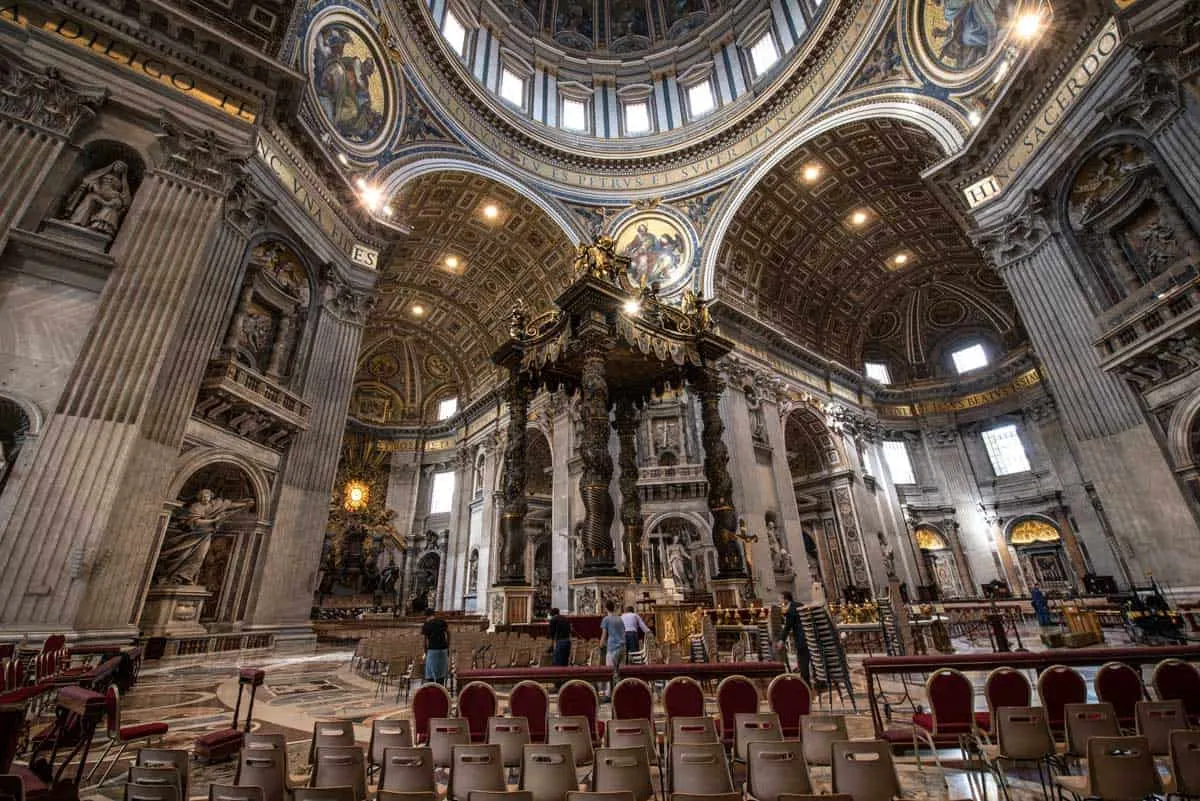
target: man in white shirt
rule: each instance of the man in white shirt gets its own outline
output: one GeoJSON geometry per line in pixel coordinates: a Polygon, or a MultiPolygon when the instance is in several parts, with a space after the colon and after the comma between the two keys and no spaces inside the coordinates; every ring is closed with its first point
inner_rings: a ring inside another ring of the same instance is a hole
{"type": "Polygon", "coordinates": [[[639,649],[639,635],[649,633],[649,629],[641,617],[635,611],[633,606],[627,606],[621,618],[624,629],[626,660],[628,662],[632,652],[639,649]]]}

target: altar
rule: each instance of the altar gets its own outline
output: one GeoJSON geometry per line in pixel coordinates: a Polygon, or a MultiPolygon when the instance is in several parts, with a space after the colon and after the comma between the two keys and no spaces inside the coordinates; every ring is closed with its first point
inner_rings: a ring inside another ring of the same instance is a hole
{"type": "Polygon", "coordinates": [[[578,392],[581,423],[579,489],[584,515],[570,535],[578,566],[568,585],[574,614],[600,614],[609,600],[622,608],[641,598],[643,537],[635,440],[638,419],[648,400],[670,388],[689,387],[699,399],[707,501],[718,570],[709,585],[726,606],[741,606],[748,578],[738,527],[719,403],[724,386],[716,367],[733,345],[714,331],[706,302],[687,291],[682,309],[659,301],[656,284],[636,285],[629,278],[628,260],[615,255],[611,239],[602,236],[577,248],[574,282],[556,299],[553,308],[532,316],[518,303],[510,313],[508,338],[491,358],[509,372],[504,394],[508,408],[507,437],[502,466],[502,509],[498,525],[499,567],[489,606],[493,624],[510,625],[530,622],[532,589],[526,574],[526,432],[529,404],[536,391],[578,392]],[[609,494],[615,467],[608,441],[614,428],[617,434],[619,510],[609,494]],[[612,529],[619,519],[622,545],[620,563],[612,529]]]}

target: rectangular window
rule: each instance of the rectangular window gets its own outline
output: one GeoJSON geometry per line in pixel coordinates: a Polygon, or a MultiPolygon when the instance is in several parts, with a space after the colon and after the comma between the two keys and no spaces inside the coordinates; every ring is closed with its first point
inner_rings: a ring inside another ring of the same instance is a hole
{"type": "Polygon", "coordinates": [[[512,104],[523,108],[525,100],[525,80],[505,67],[501,73],[500,94],[503,99],[512,104]]]}
{"type": "Polygon", "coordinates": [[[464,54],[467,36],[467,32],[465,28],[452,11],[447,11],[445,15],[441,30],[446,40],[461,58],[464,54]]]}
{"type": "Polygon", "coordinates": [[[778,48],[772,33],[768,31],[750,49],[751,60],[756,78],[760,77],[779,61],[778,48]]]}
{"type": "Polygon", "coordinates": [[[434,473],[430,504],[430,514],[450,513],[455,490],[455,473],[450,470],[434,473]]]}
{"type": "Polygon", "coordinates": [[[438,421],[446,420],[455,414],[458,410],[457,401],[457,397],[451,397],[439,401],[437,416],[438,421]]]}
{"type": "Polygon", "coordinates": [[[915,484],[916,480],[906,445],[902,440],[884,440],[883,445],[883,455],[894,484],[915,484]]]}
{"type": "Polygon", "coordinates": [[[587,131],[587,108],[585,103],[575,99],[564,98],[562,108],[561,127],[567,130],[578,131],[587,131]]]}
{"type": "Polygon", "coordinates": [[[700,117],[712,111],[715,107],[715,103],[711,81],[705,80],[688,88],[687,95],[690,113],[692,117],[700,117]]]}
{"type": "Polygon", "coordinates": [[[987,366],[988,360],[984,348],[979,344],[975,344],[954,352],[952,356],[956,370],[960,374],[987,366]]]}
{"type": "Polygon", "coordinates": [[[625,132],[629,134],[645,134],[651,131],[649,104],[643,101],[624,103],[625,132]]]}
{"type": "Polygon", "coordinates": [[[890,373],[886,364],[875,362],[866,362],[865,367],[866,377],[885,385],[891,384],[890,373]]]}
{"type": "Polygon", "coordinates": [[[1015,425],[1009,424],[981,432],[982,438],[995,474],[1001,476],[1031,471],[1030,465],[1015,425]]]}

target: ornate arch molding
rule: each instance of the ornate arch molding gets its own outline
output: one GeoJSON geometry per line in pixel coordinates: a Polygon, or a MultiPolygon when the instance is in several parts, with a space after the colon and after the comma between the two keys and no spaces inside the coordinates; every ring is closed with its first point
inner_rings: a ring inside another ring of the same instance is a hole
{"type": "Polygon", "coordinates": [[[45,419],[38,405],[30,399],[20,394],[7,391],[0,391],[0,399],[8,400],[17,406],[25,415],[29,424],[28,430],[24,433],[26,437],[35,438],[41,434],[45,423],[45,419]]]}
{"type": "Polygon", "coordinates": [[[242,456],[229,451],[213,448],[205,448],[187,453],[184,459],[178,466],[169,486],[168,495],[171,500],[177,498],[187,481],[202,468],[219,463],[231,464],[243,470],[249,478],[255,494],[255,511],[258,516],[259,525],[268,526],[272,525],[271,517],[264,515],[264,511],[272,507],[273,499],[270,480],[258,465],[242,456]]]}
{"type": "Polygon", "coordinates": [[[1040,513],[1030,513],[1017,516],[1006,524],[1003,531],[1005,542],[1016,547],[1012,540],[1014,530],[1019,524],[1030,521],[1040,523],[1053,529],[1059,537],[1053,542],[1064,543],[1064,533],[1058,521],[1040,513]]]}
{"type": "Polygon", "coordinates": [[[680,519],[694,526],[702,540],[711,527],[711,522],[704,514],[694,511],[676,511],[659,512],[653,515],[646,521],[643,530],[647,537],[659,524],[672,519],[680,519]]]}
{"type": "Polygon", "coordinates": [[[1191,448],[1191,429],[1200,411],[1200,390],[1195,390],[1174,408],[1168,422],[1166,435],[1168,454],[1175,470],[1179,471],[1194,467],[1195,463],[1191,448]]]}
{"type": "Polygon", "coordinates": [[[959,116],[947,106],[916,102],[912,99],[890,98],[874,100],[860,105],[844,107],[817,119],[763,159],[727,192],[713,216],[702,244],[703,258],[700,265],[699,283],[702,297],[713,297],[715,293],[718,250],[739,209],[762,179],[796,149],[818,136],[846,124],[880,118],[912,123],[930,135],[946,155],[957,152],[965,143],[964,135],[955,119],[959,116]]]}
{"type": "Polygon", "coordinates": [[[243,254],[243,268],[248,262],[257,247],[276,241],[290,250],[296,257],[309,279],[310,298],[309,313],[312,314],[321,302],[321,266],[319,261],[309,248],[287,228],[280,225],[258,231],[249,240],[243,254]]]}
{"type": "Polygon", "coordinates": [[[444,158],[416,159],[381,172],[378,179],[384,197],[391,198],[410,182],[424,175],[439,172],[463,172],[488,178],[512,189],[546,213],[572,244],[591,239],[574,217],[563,207],[510,173],[489,165],[466,159],[444,158]]]}

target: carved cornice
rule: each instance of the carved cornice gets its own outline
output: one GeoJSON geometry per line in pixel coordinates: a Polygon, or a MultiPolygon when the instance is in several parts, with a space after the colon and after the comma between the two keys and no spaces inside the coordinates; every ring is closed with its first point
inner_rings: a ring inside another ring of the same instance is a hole
{"type": "Polygon", "coordinates": [[[1040,394],[1028,402],[1023,409],[1024,414],[1027,420],[1039,425],[1049,422],[1057,417],[1057,407],[1053,398],[1046,394],[1040,394]]]}
{"type": "Polygon", "coordinates": [[[46,67],[39,70],[21,63],[15,54],[6,48],[0,48],[0,115],[63,137],[70,137],[84,124],[96,116],[96,110],[107,98],[108,92],[105,88],[81,85],[66,80],[55,67],[46,67]]]}
{"type": "Polygon", "coordinates": [[[267,214],[275,204],[274,200],[268,197],[245,175],[238,175],[225,198],[225,219],[244,235],[250,237],[264,224],[267,214]]]}
{"type": "Polygon", "coordinates": [[[957,427],[952,425],[946,426],[935,426],[923,429],[923,434],[926,440],[934,447],[952,447],[957,444],[959,437],[959,432],[957,427]]]}
{"type": "Polygon", "coordinates": [[[997,268],[1002,271],[1008,266],[1034,253],[1047,241],[1053,232],[1048,216],[1048,205],[1041,194],[1032,191],[1027,194],[1023,207],[1018,211],[1008,215],[997,225],[974,234],[971,239],[984,253],[990,257],[997,268]]]}
{"type": "Polygon", "coordinates": [[[878,441],[880,437],[880,425],[878,419],[859,410],[832,401],[824,405],[827,426],[833,431],[858,440],[865,443],[873,443],[878,441]]]}
{"type": "Polygon", "coordinates": [[[1121,99],[1103,110],[1103,115],[1114,123],[1129,125],[1152,134],[1172,119],[1183,107],[1182,89],[1175,74],[1165,67],[1154,49],[1147,47],[1138,47],[1140,61],[1130,70],[1136,85],[1121,99]]]}
{"type": "Polygon", "coordinates": [[[230,193],[244,176],[247,161],[251,154],[247,151],[240,152],[221,142],[211,129],[196,130],[163,113],[158,122],[158,131],[154,132],[158,142],[158,155],[155,166],[157,170],[174,178],[214,192],[230,193]]]}

